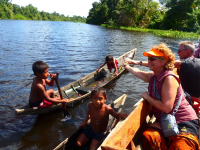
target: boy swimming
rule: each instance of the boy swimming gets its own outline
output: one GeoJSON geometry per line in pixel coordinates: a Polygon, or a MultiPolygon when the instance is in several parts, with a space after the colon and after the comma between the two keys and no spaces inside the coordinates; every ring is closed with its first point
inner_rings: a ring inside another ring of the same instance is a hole
{"type": "Polygon", "coordinates": [[[51,103],[65,103],[69,100],[65,99],[62,99],[61,101],[60,97],[55,97],[53,89],[46,90],[46,85],[53,86],[54,84],[54,77],[56,77],[56,74],[50,74],[51,81],[47,79],[49,75],[48,70],[49,72],[49,65],[42,61],[37,61],[33,63],[32,68],[33,71],[35,76],[33,79],[33,80],[30,93],[29,102],[30,107],[49,107],[53,104],[51,103]]]}
{"type": "Polygon", "coordinates": [[[100,87],[96,87],[96,88],[92,90],[91,95],[91,101],[88,105],[89,110],[88,111],[86,117],[84,121],[80,126],[81,127],[86,127],[83,132],[83,133],[80,134],[76,141],[76,145],[79,147],[80,147],[85,144],[88,140],[92,139],[92,142],[90,146],[90,149],[94,148],[97,143],[103,138],[106,133],[109,119],[109,114],[118,119],[125,118],[129,115],[128,114],[122,113],[116,113],[111,107],[104,104],[107,98],[105,89],[100,87]],[[91,120],[90,124],[87,125],[87,122],[90,118],[91,120]]]}

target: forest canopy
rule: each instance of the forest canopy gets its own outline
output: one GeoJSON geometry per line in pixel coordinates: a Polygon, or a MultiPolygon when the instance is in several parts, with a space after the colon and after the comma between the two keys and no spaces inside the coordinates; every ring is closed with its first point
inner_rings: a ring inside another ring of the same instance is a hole
{"type": "Polygon", "coordinates": [[[159,0],[159,2],[152,0],[101,0],[98,2],[93,2],[93,8],[89,10],[89,15],[87,18],[86,23],[94,24],[98,25],[102,24],[106,24],[116,26],[124,26],[128,27],[130,26],[134,27],[154,29],[167,30],[174,30],[191,32],[200,33],[200,0],[159,0]]]}
{"type": "Polygon", "coordinates": [[[0,19],[8,19],[25,20],[39,20],[56,21],[65,21],[82,22],[86,23],[86,19],[85,17],[77,16],[70,17],[68,16],[64,16],[62,13],[60,16],[60,14],[56,12],[50,13],[42,11],[41,12],[35,7],[30,4],[28,6],[24,7],[23,6],[21,7],[15,4],[13,4],[7,0],[0,0],[0,19]]]}
{"type": "Polygon", "coordinates": [[[86,23],[98,25],[105,24],[112,26],[119,26],[132,27],[152,29],[165,30],[173,30],[180,31],[193,32],[199,34],[200,32],[200,0],[161,0],[157,1],[153,0],[99,0],[93,3],[92,2],[92,7],[89,11],[89,14],[87,18],[79,16],[72,16],[74,17],[65,16],[56,12],[50,13],[42,11],[41,12],[35,7],[30,4],[25,7],[14,4],[9,0],[0,0],[0,19],[7,19],[30,20],[38,20],[61,21],[86,22],[86,23]]]}

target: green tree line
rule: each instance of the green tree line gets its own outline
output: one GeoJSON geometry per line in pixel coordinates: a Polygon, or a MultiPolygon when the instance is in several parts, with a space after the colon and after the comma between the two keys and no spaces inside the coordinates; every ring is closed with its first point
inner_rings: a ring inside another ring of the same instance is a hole
{"type": "Polygon", "coordinates": [[[86,23],[86,19],[85,17],[77,16],[70,17],[68,16],[64,16],[63,14],[59,15],[61,14],[55,12],[51,13],[46,12],[42,11],[41,12],[35,7],[30,4],[28,6],[24,7],[23,6],[21,7],[15,4],[13,4],[7,0],[0,0],[0,19],[9,19],[26,20],[39,20],[56,21],[65,21],[82,22],[86,23]]]}
{"type": "Polygon", "coordinates": [[[200,0],[159,0],[159,2],[152,0],[100,0],[99,2],[95,2],[91,5],[94,6],[89,10],[89,15],[86,20],[86,23],[99,25],[102,24],[106,24],[114,26],[120,26],[146,28],[152,29],[167,30],[173,30],[191,32],[200,33],[200,0]]]}

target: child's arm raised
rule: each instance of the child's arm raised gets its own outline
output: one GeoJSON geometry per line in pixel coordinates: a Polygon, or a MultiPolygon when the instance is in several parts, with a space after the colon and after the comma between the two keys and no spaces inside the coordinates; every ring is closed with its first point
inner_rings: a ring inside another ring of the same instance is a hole
{"type": "Polygon", "coordinates": [[[52,86],[54,85],[54,79],[56,76],[56,74],[54,74],[50,73],[50,76],[51,80],[46,79],[45,81],[47,85],[52,86]]]}
{"type": "Polygon", "coordinates": [[[105,61],[96,71],[98,72],[106,63],[105,61]]]}
{"type": "Polygon", "coordinates": [[[68,99],[62,99],[62,101],[59,97],[59,100],[56,96],[56,98],[50,98],[43,85],[41,84],[37,84],[36,89],[37,87],[37,90],[41,96],[42,97],[44,97],[42,98],[50,102],[57,103],[64,103],[68,102],[68,99]]]}

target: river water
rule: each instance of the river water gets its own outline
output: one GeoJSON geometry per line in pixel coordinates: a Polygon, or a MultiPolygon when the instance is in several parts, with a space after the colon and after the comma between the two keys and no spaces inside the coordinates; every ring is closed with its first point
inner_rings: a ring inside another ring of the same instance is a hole
{"type": "MultiPolygon", "coordinates": [[[[80,124],[84,119],[87,112],[87,104],[91,101],[88,99],[72,107],[68,108],[72,118],[72,122],[63,122],[63,111],[61,110],[39,115],[16,115],[14,110],[27,104],[29,96],[32,80],[34,76],[32,70],[32,63],[38,60],[42,60],[50,65],[49,73],[60,73],[59,80],[61,87],[81,78],[94,71],[104,62],[105,56],[112,55],[116,58],[128,51],[132,49],[137,48],[135,60],[148,60],[141,54],[145,51],[149,50],[153,45],[157,45],[163,42],[168,45],[177,56],[178,44],[182,39],[173,39],[162,37],[149,33],[138,32],[123,30],[106,28],[94,25],[79,23],[67,22],[33,21],[7,20],[0,20],[0,115],[0,149],[11,150],[17,149],[21,150],[34,149],[49,150],[54,148],[77,129],[80,124]]],[[[123,94],[127,94],[127,99],[122,112],[130,113],[133,109],[133,105],[141,98],[141,93],[147,90],[147,84],[125,71],[123,75],[105,87],[108,94],[113,94],[119,97],[123,94]]],[[[148,68],[139,66],[138,68],[148,72],[148,68]]],[[[47,87],[56,90],[56,84],[52,87],[47,87]]],[[[106,103],[112,102],[108,99],[106,103]]]]}

